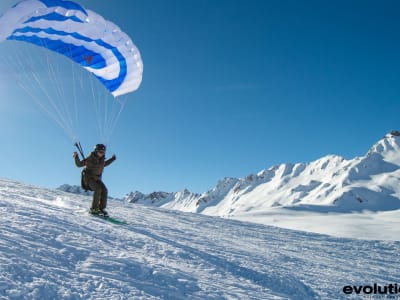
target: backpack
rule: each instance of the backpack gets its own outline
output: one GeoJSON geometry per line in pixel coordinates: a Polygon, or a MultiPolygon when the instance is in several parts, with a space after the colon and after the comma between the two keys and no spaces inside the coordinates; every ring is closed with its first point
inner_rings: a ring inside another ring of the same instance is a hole
{"type": "Polygon", "coordinates": [[[87,183],[86,176],[86,169],[84,168],[81,173],[81,185],[82,189],[86,192],[88,191],[92,191],[92,190],[87,183]]]}

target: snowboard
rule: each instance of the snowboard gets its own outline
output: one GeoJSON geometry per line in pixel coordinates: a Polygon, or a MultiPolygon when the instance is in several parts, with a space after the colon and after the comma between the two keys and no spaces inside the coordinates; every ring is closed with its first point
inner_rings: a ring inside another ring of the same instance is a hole
{"type": "Polygon", "coordinates": [[[93,214],[89,214],[92,216],[109,222],[114,224],[121,225],[127,225],[128,223],[126,221],[117,219],[110,216],[106,216],[99,214],[97,215],[93,214]]]}

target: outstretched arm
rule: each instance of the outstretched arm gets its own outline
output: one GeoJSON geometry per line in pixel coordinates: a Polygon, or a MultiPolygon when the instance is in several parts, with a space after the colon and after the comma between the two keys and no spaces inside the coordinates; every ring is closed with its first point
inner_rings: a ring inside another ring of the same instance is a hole
{"type": "Polygon", "coordinates": [[[110,159],[106,160],[104,165],[107,166],[109,165],[116,160],[116,158],[115,153],[110,159]]]}
{"type": "Polygon", "coordinates": [[[80,160],[77,152],[74,152],[73,156],[75,160],[75,163],[77,167],[81,167],[85,166],[85,160],[82,161],[80,160]]]}

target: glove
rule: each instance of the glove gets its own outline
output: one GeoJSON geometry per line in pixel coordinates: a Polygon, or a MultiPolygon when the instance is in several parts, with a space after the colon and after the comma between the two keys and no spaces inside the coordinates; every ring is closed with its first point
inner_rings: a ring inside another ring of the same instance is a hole
{"type": "Polygon", "coordinates": [[[76,152],[74,152],[73,155],[74,158],[77,158],[78,157],[78,153],[76,152]]]}
{"type": "Polygon", "coordinates": [[[112,160],[116,160],[116,155],[114,153],[111,158],[112,160]]]}

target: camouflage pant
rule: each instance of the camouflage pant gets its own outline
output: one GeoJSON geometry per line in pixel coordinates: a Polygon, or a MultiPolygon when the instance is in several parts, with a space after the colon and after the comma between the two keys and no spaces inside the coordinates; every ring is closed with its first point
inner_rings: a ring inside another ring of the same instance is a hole
{"type": "Polygon", "coordinates": [[[105,185],[101,180],[97,180],[93,178],[92,178],[88,180],[88,185],[92,191],[94,191],[93,199],[92,204],[92,209],[105,209],[107,205],[108,191],[105,185]]]}

